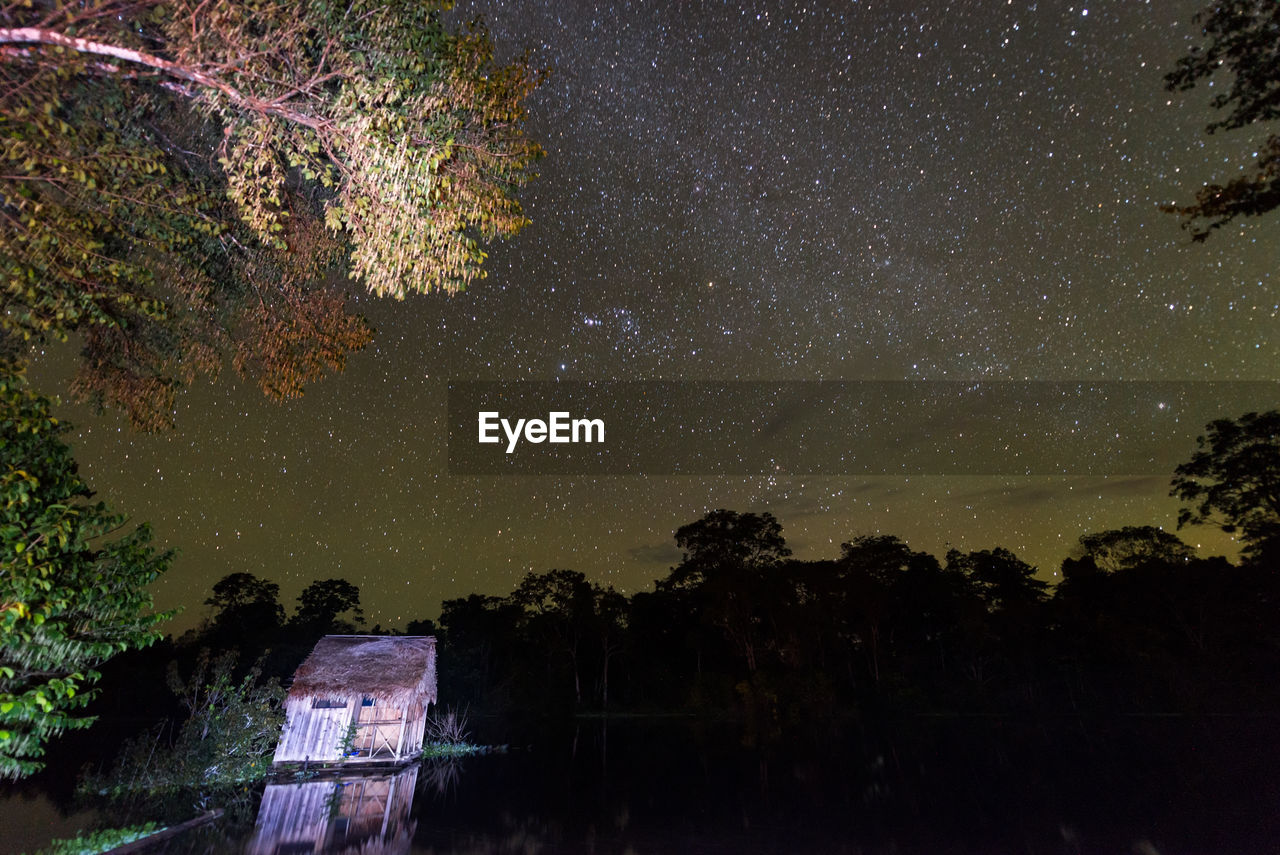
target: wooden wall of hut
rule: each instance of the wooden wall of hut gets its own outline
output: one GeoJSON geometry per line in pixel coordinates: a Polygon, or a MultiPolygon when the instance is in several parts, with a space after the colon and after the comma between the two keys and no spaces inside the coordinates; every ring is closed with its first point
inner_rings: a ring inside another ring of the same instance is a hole
{"type": "Polygon", "coordinates": [[[286,720],[273,762],[335,762],[341,759],[343,745],[347,738],[353,718],[358,710],[359,698],[334,699],[345,703],[335,706],[317,706],[311,698],[288,698],[285,703],[286,720]]]}

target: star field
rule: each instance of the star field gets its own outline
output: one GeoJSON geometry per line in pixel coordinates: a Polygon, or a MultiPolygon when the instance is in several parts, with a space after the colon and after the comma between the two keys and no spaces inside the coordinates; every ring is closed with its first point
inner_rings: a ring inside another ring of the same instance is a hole
{"type": "MultiPolygon", "coordinates": [[[[360,586],[371,625],[437,615],[441,598],[509,591],[525,571],[567,567],[633,592],[677,562],[671,532],[714,508],[773,511],[798,557],[837,556],[839,543],[861,533],[897,533],[919,550],[1011,548],[1050,575],[1084,531],[1175,521],[1166,476],[668,477],[467,477],[445,474],[445,384],[450,380],[1276,380],[1280,359],[1279,216],[1235,225],[1194,246],[1159,204],[1190,199],[1202,182],[1230,177],[1263,137],[1256,129],[1206,136],[1212,88],[1167,94],[1161,78],[1194,40],[1195,1],[781,3],[500,1],[459,4],[459,18],[483,14],[503,52],[529,51],[552,75],[532,98],[530,132],[549,152],[522,198],[533,223],[518,238],[490,248],[489,277],[456,298],[354,299],[379,330],[373,345],[298,401],[275,406],[229,377],[181,398],[177,432],[157,438],[131,434],[118,417],[66,406],[83,471],[104,501],[155,527],[158,540],[181,551],[156,593],[159,606],[188,605],[179,625],[197,621],[213,581],[239,570],[278,580],[287,599],[312,580],[341,576],[360,586]]],[[[1193,530],[1186,539],[1220,552],[1231,544],[1193,530]]],[[[1189,454],[1201,424],[1178,424],[1189,454]]]]}

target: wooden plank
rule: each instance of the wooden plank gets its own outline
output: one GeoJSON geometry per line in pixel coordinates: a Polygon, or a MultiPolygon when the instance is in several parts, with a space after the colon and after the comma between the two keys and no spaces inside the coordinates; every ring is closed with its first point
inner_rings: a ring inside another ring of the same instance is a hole
{"type": "Polygon", "coordinates": [[[401,713],[400,725],[394,752],[398,760],[402,755],[406,721],[407,717],[407,710],[401,713]]]}

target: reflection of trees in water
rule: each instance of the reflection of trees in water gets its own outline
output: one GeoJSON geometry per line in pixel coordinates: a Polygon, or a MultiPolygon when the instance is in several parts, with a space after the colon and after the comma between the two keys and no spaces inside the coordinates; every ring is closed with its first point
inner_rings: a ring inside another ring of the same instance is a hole
{"type": "Polygon", "coordinates": [[[433,789],[438,795],[444,795],[457,789],[461,776],[461,760],[457,757],[439,757],[424,761],[422,765],[422,786],[433,789]]]}

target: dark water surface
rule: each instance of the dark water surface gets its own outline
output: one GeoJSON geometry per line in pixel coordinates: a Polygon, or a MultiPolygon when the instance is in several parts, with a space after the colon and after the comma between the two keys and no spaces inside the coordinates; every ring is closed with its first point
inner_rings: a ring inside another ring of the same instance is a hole
{"type": "MultiPolygon", "coordinates": [[[[552,729],[504,730],[513,743],[507,753],[415,765],[398,773],[271,785],[245,793],[223,820],[173,841],[162,852],[306,853],[711,853],[1222,853],[1280,853],[1280,744],[1274,716],[1217,717],[1117,717],[1101,722],[1068,718],[1032,721],[979,718],[911,718],[872,726],[849,722],[759,740],[737,722],[648,719],[582,720],[552,729]]],[[[0,823],[19,819],[5,810],[0,823]]]]}

